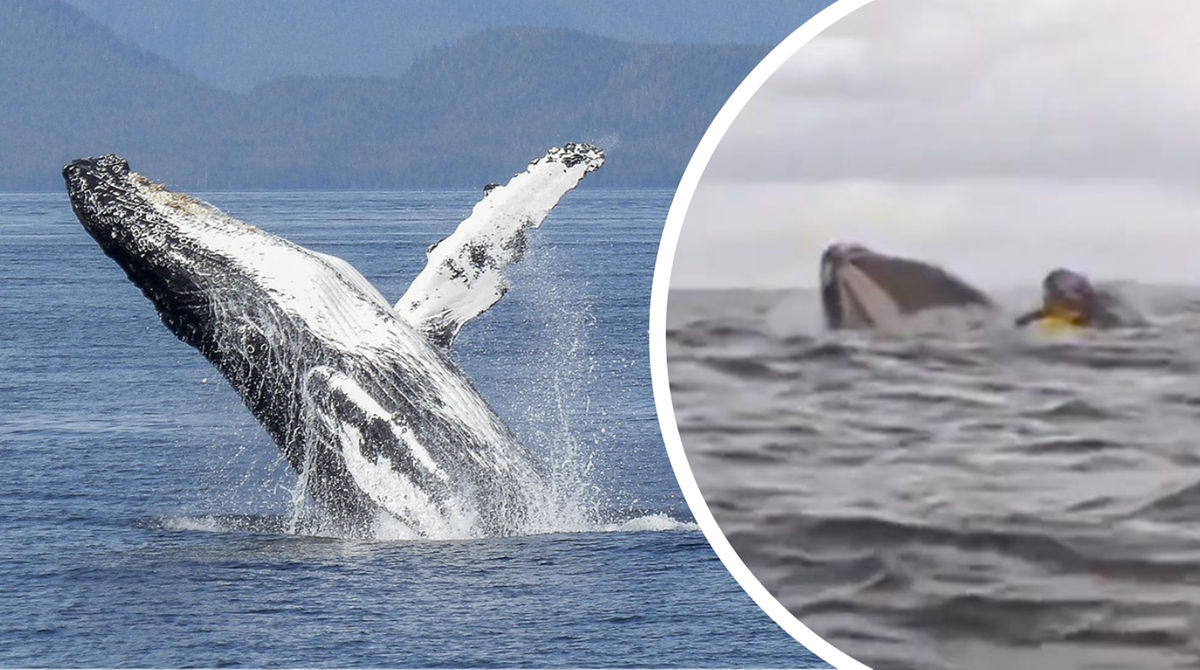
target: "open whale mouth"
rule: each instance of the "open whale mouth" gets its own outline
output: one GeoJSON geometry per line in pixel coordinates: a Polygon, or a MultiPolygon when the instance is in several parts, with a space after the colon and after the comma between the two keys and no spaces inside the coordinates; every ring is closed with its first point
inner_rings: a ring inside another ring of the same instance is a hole
{"type": "Polygon", "coordinates": [[[860,244],[832,244],[824,253],[821,260],[821,295],[827,326],[831,329],[872,327],[894,318],[899,312],[895,300],[872,274],[881,264],[870,260],[875,254],[860,244]]]}
{"type": "Polygon", "coordinates": [[[991,301],[986,295],[940,268],[923,262],[876,253],[861,245],[838,243],[827,248],[821,257],[821,299],[827,326],[831,329],[872,328],[889,328],[904,316],[939,307],[991,306],[991,301]]]}

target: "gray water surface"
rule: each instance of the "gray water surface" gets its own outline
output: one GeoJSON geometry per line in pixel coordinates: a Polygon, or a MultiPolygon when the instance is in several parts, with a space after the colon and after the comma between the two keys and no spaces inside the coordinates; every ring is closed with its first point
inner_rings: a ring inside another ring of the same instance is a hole
{"type": "MultiPolygon", "coordinates": [[[[684,447],[701,491],[727,538],[764,586],[813,631],[861,662],[882,669],[1119,668],[1200,668],[1200,289],[1130,287],[1131,298],[1151,314],[1151,328],[1055,338],[999,327],[892,337],[824,331],[816,294],[763,291],[671,291],[667,339],[671,392],[684,447]]],[[[1014,310],[1038,296],[1036,285],[1012,299],[1014,310]]]]}

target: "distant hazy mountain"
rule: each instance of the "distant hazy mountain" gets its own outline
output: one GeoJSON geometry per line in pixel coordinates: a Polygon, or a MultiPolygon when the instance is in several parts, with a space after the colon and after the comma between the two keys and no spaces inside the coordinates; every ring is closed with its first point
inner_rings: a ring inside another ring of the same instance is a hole
{"type": "Polygon", "coordinates": [[[220,89],[113,35],[106,27],[58,0],[7,0],[0,4],[0,185],[0,190],[61,189],[58,170],[70,158],[108,152],[124,154],[135,168],[178,187],[214,189],[472,187],[506,179],[551,145],[578,139],[597,142],[609,150],[610,162],[593,184],[674,186],[708,123],[739,82],[768,51],[767,46],[634,44],[563,29],[503,27],[472,35],[426,53],[395,77],[287,77],[238,94],[220,89]]]}
{"type": "Polygon", "coordinates": [[[242,91],[285,75],[396,76],[429,49],[490,28],[510,26],[561,27],[637,43],[776,44],[832,0],[359,0],[247,2],[243,0],[68,0],[73,5],[111,28],[116,34],[223,88],[242,91]]]}
{"type": "Polygon", "coordinates": [[[119,151],[146,158],[155,168],[168,166],[160,157],[188,154],[198,137],[217,135],[224,124],[220,119],[237,103],[236,96],[204,83],[162,59],[121,41],[103,26],[65,4],[49,0],[8,0],[0,3],[0,190],[59,188],[58,169],[67,158],[107,151],[119,151]]]}

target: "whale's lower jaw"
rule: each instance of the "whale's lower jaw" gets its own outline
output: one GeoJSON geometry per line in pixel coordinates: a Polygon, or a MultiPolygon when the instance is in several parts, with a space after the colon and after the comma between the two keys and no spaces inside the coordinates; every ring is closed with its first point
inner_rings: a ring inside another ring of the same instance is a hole
{"type": "Polygon", "coordinates": [[[299,474],[303,486],[343,531],[365,534],[381,510],[399,520],[418,537],[460,537],[519,533],[543,488],[537,466],[445,352],[408,324],[357,271],[341,260],[313,252],[232,219],[195,199],[171,193],[131,172],[121,159],[109,157],[76,162],[64,170],[73,207],[85,228],[153,302],[163,321],[179,338],[197,348],[224,375],[299,474]]]}

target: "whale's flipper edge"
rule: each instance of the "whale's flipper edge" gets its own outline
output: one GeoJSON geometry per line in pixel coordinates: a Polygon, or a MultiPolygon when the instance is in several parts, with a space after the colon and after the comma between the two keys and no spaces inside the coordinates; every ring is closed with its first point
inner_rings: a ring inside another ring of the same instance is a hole
{"type": "Polygon", "coordinates": [[[471,215],[458,226],[454,233],[429,248],[427,264],[395,306],[398,313],[436,344],[448,348],[464,324],[488,309],[504,295],[508,287],[503,274],[506,267],[521,260],[526,247],[525,231],[539,226],[566,193],[572,189],[587,175],[603,165],[605,158],[602,149],[586,144],[567,144],[560,148],[553,148],[544,156],[531,162],[526,171],[516,175],[504,186],[489,186],[483,199],[475,205],[471,215]]]}

